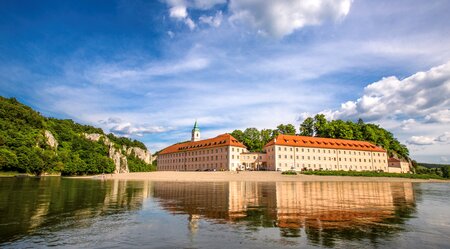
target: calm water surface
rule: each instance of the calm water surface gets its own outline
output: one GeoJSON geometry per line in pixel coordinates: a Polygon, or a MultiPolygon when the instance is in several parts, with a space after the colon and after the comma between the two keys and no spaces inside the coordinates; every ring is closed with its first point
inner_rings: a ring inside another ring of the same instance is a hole
{"type": "Polygon", "coordinates": [[[319,248],[450,248],[450,184],[355,182],[276,182],[272,183],[248,182],[196,183],[67,179],[55,177],[39,178],[0,178],[0,248],[74,247],[78,248],[319,248]]]}

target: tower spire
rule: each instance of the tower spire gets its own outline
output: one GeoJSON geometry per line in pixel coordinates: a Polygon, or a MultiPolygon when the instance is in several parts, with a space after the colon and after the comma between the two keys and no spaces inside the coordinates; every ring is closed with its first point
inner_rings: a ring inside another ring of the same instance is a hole
{"type": "Polygon", "coordinates": [[[200,139],[200,129],[198,127],[197,120],[196,120],[193,128],[192,131],[191,141],[199,141],[200,139]]]}

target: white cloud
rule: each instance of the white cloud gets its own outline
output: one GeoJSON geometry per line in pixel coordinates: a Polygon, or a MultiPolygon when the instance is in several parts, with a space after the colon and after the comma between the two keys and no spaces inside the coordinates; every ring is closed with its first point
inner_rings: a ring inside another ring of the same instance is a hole
{"type": "Polygon", "coordinates": [[[425,116],[425,120],[428,122],[449,123],[450,123],[450,110],[448,109],[444,110],[441,110],[431,114],[429,114],[425,116]]]}
{"type": "Polygon", "coordinates": [[[407,143],[415,145],[430,145],[438,143],[445,143],[450,142],[450,132],[445,132],[445,133],[438,136],[434,138],[429,136],[412,136],[408,141],[407,139],[407,143]]]}
{"type": "Polygon", "coordinates": [[[412,119],[403,120],[401,125],[401,129],[406,130],[410,130],[413,126],[417,124],[417,123],[414,119],[410,118],[412,119]]]}
{"type": "Polygon", "coordinates": [[[154,126],[146,124],[137,125],[130,122],[124,122],[121,118],[115,117],[110,117],[106,120],[97,121],[101,124],[106,126],[110,132],[114,133],[121,136],[142,136],[147,134],[163,133],[173,129],[169,127],[158,126],[154,126]]]}
{"type": "Polygon", "coordinates": [[[407,139],[407,143],[414,145],[430,145],[435,143],[434,138],[425,136],[412,136],[408,141],[407,139]]]}
{"type": "Polygon", "coordinates": [[[114,84],[117,82],[120,84],[124,82],[132,82],[137,80],[148,79],[157,76],[166,76],[201,70],[206,68],[209,66],[210,62],[209,58],[199,55],[192,54],[194,55],[188,55],[183,58],[177,58],[176,60],[156,63],[151,63],[138,67],[129,68],[121,64],[101,64],[89,69],[86,73],[86,76],[89,81],[96,84],[114,84]]]}
{"type": "MultiPolygon", "coordinates": [[[[240,23],[248,25],[256,29],[258,33],[266,34],[273,37],[280,38],[306,26],[319,25],[326,21],[338,21],[348,15],[353,0],[299,0],[295,1],[289,0],[279,0],[275,1],[271,0],[258,1],[252,0],[230,0],[228,3],[228,9],[230,13],[229,19],[233,24],[240,23]]],[[[169,11],[170,17],[179,20],[183,20],[191,30],[195,29],[196,24],[189,15],[189,9],[194,9],[206,11],[211,9],[220,4],[227,4],[227,0],[166,0],[165,2],[170,6],[169,11]]],[[[223,17],[221,11],[214,16],[202,15],[198,20],[213,27],[219,27],[223,17]]]]}
{"type": "Polygon", "coordinates": [[[442,143],[449,142],[450,142],[450,132],[445,132],[445,133],[439,136],[434,140],[438,142],[444,142],[442,143]]]}
{"type": "Polygon", "coordinates": [[[208,16],[204,15],[200,16],[199,21],[202,23],[207,24],[213,27],[218,27],[221,25],[223,17],[223,15],[221,11],[219,11],[214,15],[216,16],[208,16]]]}
{"type": "Polygon", "coordinates": [[[231,22],[240,21],[249,24],[263,33],[279,38],[290,34],[296,30],[309,25],[318,25],[327,20],[338,20],[344,17],[349,13],[352,0],[305,0],[301,1],[281,0],[276,1],[270,0],[263,1],[247,0],[230,0],[229,8],[233,14],[230,18],[231,22]]]}
{"type": "Polygon", "coordinates": [[[145,134],[151,134],[167,132],[168,131],[172,129],[164,127],[159,126],[141,125],[134,125],[128,122],[117,124],[110,128],[110,131],[118,135],[125,136],[142,136],[145,134]]]}
{"type": "Polygon", "coordinates": [[[169,9],[170,17],[178,19],[183,19],[187,17],[188,16],[186,8],[187,7],[182,5],[178,5],[173,7],[169,9]]]}
{"type": "MultiPolygon", "coordinates": [[[[196,24],[189,15],[188,8],[206,10],[211,8],[218,4],[222,4],[226,3],[226,0],[166,0],[166,2],[170,7],[169,12],[169,16],[174,19],[181,20],[188,26],[191,31],[195,29],[197,26],[196,24]]],[[[200,17],[200,21],[206,23],[210,24],[212,26],[216,27],[220,26],[222,19],[222,13],[220,12],[214,17],[210,17],[204,16],[200,17]]]]}
{"type": "Polygon", "coordinates": [[[188,5],[192,7],[193,8],[205,10],[209,9],[219,4],[224,4],[228,1],[226,0],[192,0],[190,1],[188,0],[188,5]]]}
{"type": "Polygon", "coordinates": [[[185,18],[184,20],[185,24],[189,27],[190,30],[194,30],[196,28],[196,24],[194,22],[191,18],[185,18]]]}
{"type": "Polygon", "coordinates": [[[355,101],[349,101],[341,105],[339,110],[330,112],[333,118],[353,119],[362,118],[366,120],[377,120],[383,117],[389,117],[394,118],[402,116],[416,117],[423,120],[437,122],[447,122],[449,113],[448,107],[450,106],[450,76],[450,62],[445,64],[431,69],[425,72],[419,72],[411,76],[401,80],[393,76],[385,78],[377,82],[370,84],[364,88],[364,95],[355,101]]]}

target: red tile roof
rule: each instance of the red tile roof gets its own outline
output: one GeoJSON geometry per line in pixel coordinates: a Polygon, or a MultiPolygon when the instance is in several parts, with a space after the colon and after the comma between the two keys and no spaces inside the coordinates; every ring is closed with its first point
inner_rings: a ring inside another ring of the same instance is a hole
{"type": "Polygon", "coordinates": [[[385,150],[368,142],[364,141],[360,141],[339,139],[325,138],[304,136],[284,135],[281,134],[276,137],[266,144],[265,147],[272,145],[294,146],[299,147],[327,148],[332,149],[358,150],[367,151],[386,152],[385,150]]]}
{"type": "Polygon", "coordinates": [[[172,145],[162,150],[159,154],[167,154],[171,153],[187,151],[191,151],[201,149],[218,147],[227,146],[232,146],[246,148],[246,146],[239,142],[239,141],[229,134],[223,134],[216,137],[208,139],[192,142],[191,141],[172,145]]]}
{"type": "Polygon", "coordinates": [[[401,162],[401,160],[396,158],[390,157],[392,158],[388,158],[388,162],[401,162]]]}

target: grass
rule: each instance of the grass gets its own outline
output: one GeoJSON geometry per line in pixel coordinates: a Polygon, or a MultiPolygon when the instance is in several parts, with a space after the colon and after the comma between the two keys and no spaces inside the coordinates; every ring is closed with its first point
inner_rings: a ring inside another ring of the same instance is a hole
{"type": "Polygon", "coordinates": [[[432,174],[419,174],[397,173],[386,173],[382,172],[364,171],[304,171],[300,174],[311,175],[334,176],[353,176],[376,177],[396,177],[400,178],[423,179],[446,179],[438,175],[432,174]]]}

